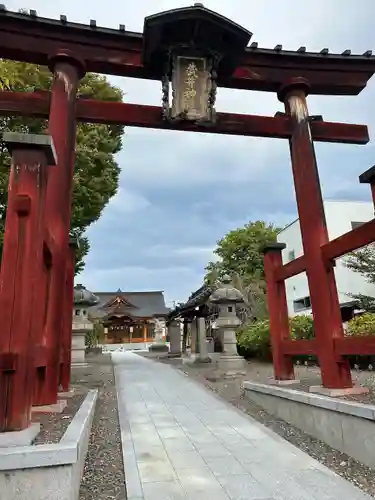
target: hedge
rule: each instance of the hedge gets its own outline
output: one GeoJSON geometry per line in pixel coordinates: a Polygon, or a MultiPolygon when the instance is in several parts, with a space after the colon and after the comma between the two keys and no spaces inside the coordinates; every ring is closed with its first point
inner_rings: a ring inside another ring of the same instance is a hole
{"type": "MultiPolygon", "coordinates": [[[[272,356],[270,340],[269,320],[257,321],[238,331],[237,336],[237,345],[239,354],[247,358],[257,358],[261,360],[268,361],[272,360],[272,356]]],[[[353,319],[348,322],[347,336],[360,336],[375,335],[375,313],[366,313],[353,319]]],[[[291,338],[300,340],[314,338],[314,326],[312,316],[300,315],[289,319],[290,324],[291,338]]],[[[349,356],[349,360],[352,366],[358,365],[362,368],[366,368],[371,364],[375,369],[375,356],[349,356]]],[[[294,360],[302,362],[317,362],[316,356],[296,356],[294,360]]]]}
{"type": "MultiPolygon", "coordinates": [[[[240,330],[237,335],[237,342],[239,354],[247,358],[253,357],[268,361],[272,359],[272,354],[271,350],[269,320],[264,320],[262,321],[257,321],[240,330]]],[[[309,339],[314,337],[313,321],[311,317],[306,315],[291,317],[290,321],[291,339],[309,339]]],[[[305,355],[303,359],[307,358],[305,355]]]]}

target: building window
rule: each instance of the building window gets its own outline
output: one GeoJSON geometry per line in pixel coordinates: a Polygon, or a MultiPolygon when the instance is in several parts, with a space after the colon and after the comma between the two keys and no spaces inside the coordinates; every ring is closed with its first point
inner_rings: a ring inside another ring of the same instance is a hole
{"type": "Polygon", "coordinates": [[[352,229],[356,229],[356,228],[361,226],[361,225],[365,224],[364,222],[360,222],[352,221],[351,224],[352,229]]]}
{"type": "Polygon", "coordinates": [[[293,260],[295,260],[295,250],[290,250],[288,253],[288,260],[289,262],[293,260]]]}
{"type": "Polygon", "coordinates": [[[233,307],[231,306],[228,307],[228,311],[229,313],[233,312],[233,307]]]}
{"type": "Polygon", "coordinates": [[[81,310],[77,309],[75,311],[75,316],[79,316],[80,315],[80,311],[81,310]]]}
{"type": "Polygon", "coordinates": [[[311,308],[311,301],[309,296],[293,301],[293,304],[294,312],[299,312],[311,308]]]}

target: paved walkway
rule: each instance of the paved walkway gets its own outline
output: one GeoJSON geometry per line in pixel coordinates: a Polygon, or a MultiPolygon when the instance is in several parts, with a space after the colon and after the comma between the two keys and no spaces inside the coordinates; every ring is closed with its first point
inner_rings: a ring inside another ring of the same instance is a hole
{"type": "Polygon", "coordinates": [[[205,388],[170,366],[152,361],[132,353],[113,354],[115,368],[128,500],[332,500],[371,500],[368,496],[277,435],[216,396],[205,388]]]}

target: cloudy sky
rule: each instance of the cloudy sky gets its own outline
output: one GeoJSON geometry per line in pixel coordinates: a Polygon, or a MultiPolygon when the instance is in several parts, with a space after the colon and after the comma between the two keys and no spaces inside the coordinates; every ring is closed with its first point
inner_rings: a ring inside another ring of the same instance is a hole
{"type": "MultiPolygon", "coordinates": [[[[95,291],[164,289],[167,302],[185,300],[190,293],[201,285],[205,264],[211,259],[215,242],[229,231],[251,220],[262,219],[282,225],[297,217],[287,141],[220,136],[128,128],[123,141],[123,149],[117,159],[122,170],[119,192],[107,207],[101,219],[88,230],[92,248],[83,274],[76,279],[95,291]]],[[[230,18],[254,33],[252,41],[257,41],[260,47],[273,48],[277,43],[292,51],[304,44],[310,51],[319,51],[324,47],[340,53],[349,47],[356,54],[375,47],[375,17],[374,0],[316,0],[309,2],[298,0],[205,0],[205,6],[230,18]]],[[[133,31],[142,31],[144,17],[160,11],[192,4],[178,0],[97,1],[81,0],[5,0],[8,10],[35,9],[40,16],[56,18],[65,13],[70,21],[89,23],[90,19],[96,19],[98,26],[117,28],[120,23],[133,31]]],[[[366,146],[320,144],[316,146],[324,198],[330,199],[370,200],[368,188],[357,183],[358,175],[375,163],[375,145],[370,143],[366,146]]],[[[311,114],[323,114],[326,120],[368,124],[371,135],[375,134],[375,78],[359,97],[309,97],[309,105],[311,114]]],[[[274,95],[219,89],[217,107],[219,111],[272,115],[283,108],[274,95]]],[[[127,102],[159,105],[161,100],[159,83],[112,77],[111,82],[123,88],[127,102]]]]}

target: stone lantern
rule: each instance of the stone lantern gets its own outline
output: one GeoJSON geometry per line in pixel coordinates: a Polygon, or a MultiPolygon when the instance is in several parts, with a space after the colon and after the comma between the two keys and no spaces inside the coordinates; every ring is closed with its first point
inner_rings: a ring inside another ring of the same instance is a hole
{"type": "Polygon", "coordinates": [[[149,347],[149,352],[155,352],[159,354],[163,354],[168,355],[169,350],[168,346],[165,341],[165,322],[164,318],[155,318],[154,323],[154,341],[149,347]]]}
{"type": "Polygon", "coordinates": [[[237,350],[236,329],[242,324],[236,313],[236,305],[243,302],[243,296],[240,291],[232,286],[230,276],[223,276],[222,285],[211,294],[209,301],[213,304],[217,305],[219,310],[218,316],[212,326],[219,331],[223,348],[223,352],[219,359],[219,368],[230,374],[243,373],[245,365],[244,358],[238,355],[237,350]]]}
{"type": "Polygon", "coordinates": [[[74,287],[73,304],[72,338],[72,347],[71,362],[73,366],[81,365],[85,363],[85,351],[86,347],[85,342],[86,335],[93,330],[94,324],[88,319],[88,308],[99,303],[99,298],[89,291],[83,286],[83,285],[79,284],[74,287]]]}

